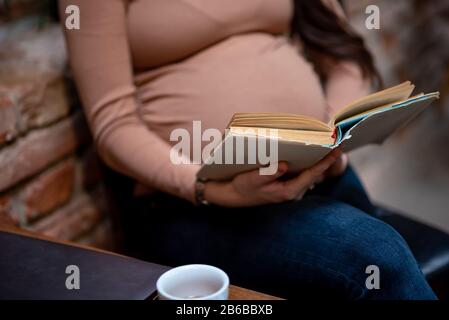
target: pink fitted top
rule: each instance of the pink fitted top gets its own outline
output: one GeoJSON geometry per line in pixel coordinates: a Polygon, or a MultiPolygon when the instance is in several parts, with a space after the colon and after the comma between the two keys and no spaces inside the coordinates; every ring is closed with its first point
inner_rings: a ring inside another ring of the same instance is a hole
{"type": "MultiPolygon", "coordinates": [[[[273,112],[296,113],[326,120],[331,112],[352,100],[366,94],[369,84],[362,79],[358,68],[350,63],[336,64],[323,89],[312,66],[300,53],[298,46],[291,43],[287,36],[293,9],[292,0],[90,0],[60,0],[61,16],[65,19],[65,6],[74,4],[80,7],[80,30],[65,30],[71,65],[89,124],[100,155],[113,168],[133,177],[142,184],[193,201],[195,175],[200,165],[189,164],[177,165],[170,162],[170,134],[174,129],[183,128],[192,131],[192,121],[201,119],[202,129],[214,128],[224,130],[232,115],[237,112],[273,112]]],[[[335,1],[326,2],[339,11],[335,1]]]]}

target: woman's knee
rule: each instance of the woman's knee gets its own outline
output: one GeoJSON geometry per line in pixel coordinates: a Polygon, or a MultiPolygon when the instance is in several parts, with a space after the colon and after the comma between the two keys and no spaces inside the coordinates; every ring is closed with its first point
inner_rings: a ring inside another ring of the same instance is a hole
{"type": "Polygon", "coordinates": [[[341,249],[348,252],[348,257],[358,258],[366,263],[382,265],[387,271],[393,271],[413,257],[407,244],[399,233],[386,223],[363,212],[358,209],[342,203],[336,202],[329,208],[324,220],[324,225],[334,231],[336,239],[340,239],[343,246],[341,249]]]}
{"type": "Polygon", "coordinates": [[[379,220],[371,218],[361,230],[366,230],[366,236],[362,239],[365,243],[354,247],[355,254],[359,257],[360,266],[364,273],[362,280],[365,282],[364,294],[365,298],[380,299],[434,299],[435,295],[423,275],[416,260],[404,239],[390,226],[379,220]]]}
{"type": "Polygon", "coordinates": [[[313,221],[312,225],[318,226],[315,231],[322,238],[314,242],[316,252],[323,249],[321,253],[329,260],[337,262],[329,264],[347,277],[365,286],[365,281],[372,271],[377,269],[385,281],[393,281],[397,283],[403,277],[407,277],[420,271],[410,250],[404,239],[388,224],[344,203],[328,201],[321,203],[319,210],[311,210],[309,219],[313,221]]]}
{"type": "Polygon", "coordinates": [[[408,268],[416,266],[416,262],[407,244],[400,234],[389,225],[378,219],[370,217],[365,217],[357,220],[357,226],[353,228],[356,235],[357,242],[352,246],[351,251],[362,261],[364,265],[371,266],[375,266],[385,274],[396,274],[400,273],[402,269],[408,268]]]}

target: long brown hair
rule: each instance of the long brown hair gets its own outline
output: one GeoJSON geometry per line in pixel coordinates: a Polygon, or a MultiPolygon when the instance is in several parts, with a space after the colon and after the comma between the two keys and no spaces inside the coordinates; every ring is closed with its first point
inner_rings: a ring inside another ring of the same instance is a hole
{"type": "Polygon", "coordinates": [[[333,11],[320,0],[294,0],[294,15],[291,24],[291,37],[300,39],[304,47],[304,52],[307,57],[312,63],[323,81],[327,80],[328,72],[335,61],[351,61],[357,64],[360,68],[364,77],[370,79],[375,86],[381,87],[381,79],[378,72],[375,67],[372,56],[366,47],[362,38],[351,28],[347,22],[342,19],[333,11]]]}

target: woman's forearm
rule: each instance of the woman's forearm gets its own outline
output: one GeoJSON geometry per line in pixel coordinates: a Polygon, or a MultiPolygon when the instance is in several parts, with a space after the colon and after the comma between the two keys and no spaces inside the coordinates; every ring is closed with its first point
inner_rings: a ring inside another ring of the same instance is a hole
{"type": "Polygon", "coordinates": [[[139,182],[157,189],[185,199],[194,203],[194,189],[196,173],[199,169],[199,165],[189,164],[173,164],[170,158],[170,145],[142,124],[138,118],[131,115],[114,123],[114,127],[104,132],[102,136],[97,140],[97,147],[101,156],[108,165],[118,171],[134,178],[139,182]]]}
{"type": "Polygon", "coordinates": [[[79,5],[81,13],[80,30],[65,30],[70,62],[86,115],[98,149],[101,156],[113,168],[132,177],[145,184],[186,199],[193,201],[195,173],[200,167],[192,165],[175,165],[170,160],[170,145],[146,127],[137,114],[136,90],[133,79],[133,71],[127,33],[126,13],[128,1],[122,0],[60,0],[61,17],[65,15],[64,8],[70,4],[79,5]]]}

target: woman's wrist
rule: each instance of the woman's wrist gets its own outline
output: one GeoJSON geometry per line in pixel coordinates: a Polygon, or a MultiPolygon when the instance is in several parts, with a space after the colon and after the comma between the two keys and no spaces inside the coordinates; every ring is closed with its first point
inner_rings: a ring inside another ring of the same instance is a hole
{"type": "Polygon", "coordinates": [[[194,191],[194,201],[195,205],[200,206],[206,206],[210,204],[209,201],[206,200],[205,195],[206,181],[205,181],[201,179],[197,178],[195,182],[194,191]]]}
{"type": "Polygon", "coordinates": [[[211,204],[219,204],[220,201],[216,198],[217,193],[221,192],[222,187],[222,183],[219,182],[209,181],[205,183],[204,194],[204,199],[211,204]]]}
{"type": "Polygon", "coordinates": [[[204,194],[204,198],[208,203],[223,206],[229,206],[234,201],[231,199],[235,198],[235,192],[232,187],[232,185],[228,182],[220,182],[210,181],[205,183],[204,194]]]}

